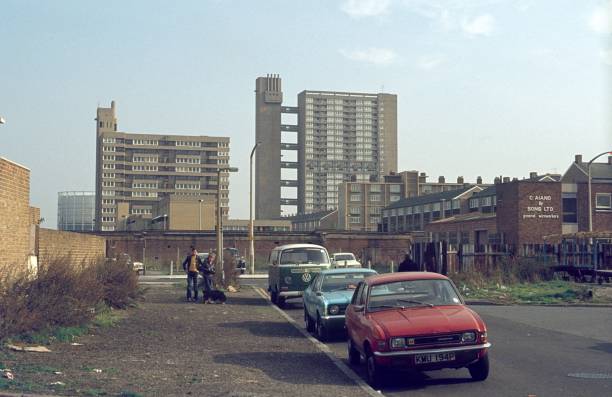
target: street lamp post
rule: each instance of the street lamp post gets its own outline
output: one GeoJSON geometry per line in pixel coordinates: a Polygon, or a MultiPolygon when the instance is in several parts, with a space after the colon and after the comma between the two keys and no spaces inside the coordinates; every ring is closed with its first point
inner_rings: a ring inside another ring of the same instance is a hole
{"type": "Polygon", "coordinates": [[[250,155],[250,168],[249,191],[249,259],[251,274],[254,274],[255,256],[254,242],[253,207],[253,195],[252,191],[253,185],[253,156],[258,146],[262,142],[257,142],[253,148],[250,155]]]}
{"type": "Polygon", "coordinates": [[[199,228],[198,230],[202,231],[202,204],[204,200],[202,199],[200,199],[198,200],[199,204],[199,228]]]}
{"type": "Polygon", "coordinates": [[[222,217],[221,194],[221,172],[237,172],[239,168],[233,167],[228,167],[224,168],[217,168],[217,173],[217,215],[217,259],[218,263],[221,268],[222,283],[225,287],[225,274],[223,252],[223,234],[222,217]]]}
{"type": "Polygon", "coordinates": [[[588,178],[588,200],[589,206],[588,204],[589,218],[589,232],[593,232],[592,217],[592,200],[591,175],[591,166],[594,161],[600,157],[607,154],[611,154],[612,156],[612,151],[607,151],[599,154],[589,161],[587,168],[588,178]]]}

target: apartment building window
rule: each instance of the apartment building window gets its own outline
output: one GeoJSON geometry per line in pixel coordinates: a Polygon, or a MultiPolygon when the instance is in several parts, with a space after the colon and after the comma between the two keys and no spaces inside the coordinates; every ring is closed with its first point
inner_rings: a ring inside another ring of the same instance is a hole
{"type": "Polygon", "coordinates": [[[199,190],[200,188],[200,184],[196,183],[176,183],[175,185],[175,189],[188,190],[199,190]]]}
{"type": "Polygon", "coordinates": [[[133,145],[140,145],[157,146],[158,144],[158,140],[142,139],[133,139],[132,142],[133,145]]]}
{"type": "Polygon", "coordinates": [[[102,195],[105,196],[113,196],[115,195],[115,191],[106,190],[102,190],[102,195]]]}
{"type": "Polygon", "coordinates": [[[200,168],[198,167],[186,167],[180,166],[182,167],[176,167],[176,172],[196,173],[198,173],[200,172],[200,168]]]}
{"type": "Polygon", "coordinates": [[[201,143],[200,142],[186,141],[176,141],[175,144],[175,146],[189,147],[201,147],[201,143]]]}
{"type": "Polygon", "coordinates": [[[361,192],[361,186],[358,184],[351,184],[351,188],[350,191],[353,192],[361,192]]]}
{"type": "Polygon", "coordinates": [[[132,197],[157,197],[157,192],[138,191],[132,191],[132,197]]]}
{"type": "Polygon", "coordinates": [[[113,226],[102,226],[101,230],[104,231],[114,231],[115,229],[115,227],[113,226]]]}
{"type": "Polygon", "coordinates": [[[391,203],[392,202],[395,202],[400,200],[401,199],[400,195],[398,195],[392,194],[389,199],[391,203]]]}
{"type": "Polygon", "coordinates": [[[468,244],[470,243],[469,232],[462,231],[461,234],[461,244],[468,244]]]}
{"type": "Polygon", "coordinates": [[[350,215],[360,215],[361,213],[361,207],[350,207],[349,211],[350,215]]]}
{"type": "Polygon", "coordinates": [[[449,201],[444,201],[443,204],[444,202],[443,208],[445,211],[450,210],[451,210],[451,202],[449,201]]]}
{"type": "Polygon", "coordinates": [[[115,169],[115,164],[110,164],[107,163],[103,164],[103,169],[115,169]]]}
{"type": "Polygon", "coordinates": [[[103,181],[103,187],[115,187],[115,182],[113,181],[103,181]]]}
{"type": "Polygon", "coordinates": [[[135,162],[154,163],[158,162],[158,156],[144,156],[134,155],[132,161],[135,162]]]}
{"type": "Polygon", "coordinates": [[[149,215],[152,213],[150,208],[134,208],[132,209],[131,210],[131,214],[138,215],[149,215]]]}
{"type": "Polygon", "coordinates": [[[562,199],[563,223],[577,223],[577,204],[576,193],[562,193],[562,199]]]}
{"type": "Polygon", "coordinates": [[[370,223],[375,224],[379,223],[381,222],[381,218],[380,215],[370,214],[370,223]]]}
{"type": "Polygon", "coordinates": [[[116,152],[116,148],[113,146],[103,146],[103,152],[116,152]]]}
{"type": "Polygon", "coordinates": [[[350,216],[349,218],[349,222],[352,224],[360,224],[361,222],[361,217],[359,216],[350,216]]]}
{"type": "Polygon", "coordinates": [[[596,209],[611,209],[612,207],[612,194],[610,193],[596,193],[596,209]]]}
{"type": "Polygon", "coordinates": [[[361,195],[359,194],[351,194],[350,197],[350,201],[354,202],[358,202],[361,201],[361,195]]]}
{"type": "Polygon", "coordinates": [[[141,165],[134,165],[136,166],[132,166],[132,170],[135,171],[158,171],[158,166],[153,166],[145,165],[147,166],[141,165]]]}
{"type": "Polygon", "coordinates": [[[103,178],[111,178],[109,179],[115,178],[115,173],[103,173],[103,178]]]}
{"type": "Polygon", "coordinates": [[[115,217],[109,217],[103,216],[102,218],[102,222],[115,222],[115,217]]]}
{"type": "Polygon", "coordinates": [[[113,144],[111,143],[116,143],[116,138],[103,138],[103,143],[108,143],[113,144]]]}
{"type": "Polygon", "coordinates": [[[152,182],[154,183],[148,182],[134,182],[136,183],[132,183],[132,188],[141,189],[156,189],[158,186],[157,182],[152,182]]]}
{"type": "Polygon", "coordinates": [[[102,213],[105,214],[114,214],[115,212],[115,208],[113,207],[109,207],[111,208],[102,208],[102,213]]]}
{"type": "Polygon", "coordinates": [[[381,197],[380,194],[371,194],[370,197],[370,201],[373,202],[379,202],[381,201],[381,197]]]}
{"type": "Polygon", "coordinates": [[[401,192],[401,188],[400,185],[393,184],[395,185],[390,185],[390,192],[393,193],[399,193],[401,192]]]}
{"type": "Polygon", "coordinates": [[[115,161],[115,155],[103,155],[103,160],[110,161],[115,161]]]}
{"type": "MultiPolygon", "coordinates": [[[[199,164],[201,163],[201,159],[198,157],[177,157],[176,159],[176,163],[183,164],[199,164]]],[[[218,163],[222,163],[221,159],[218,163]]]]}
{"type": "Polygon", "coordinates": [[[110,205],[114,205],[115,204],[115,200],[113,199],[103,199],[102,202],[102,204],[110,205]]]}
{"type": "Polygon", "coordinates": [[[374,184],[370,185],[370,192],[376,193],[380,193],[382,191],[381,186],[380,184],[374,184]]]}

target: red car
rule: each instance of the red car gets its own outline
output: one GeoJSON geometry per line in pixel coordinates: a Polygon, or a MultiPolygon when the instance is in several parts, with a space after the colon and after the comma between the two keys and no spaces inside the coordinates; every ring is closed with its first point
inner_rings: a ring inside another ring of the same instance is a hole
{"type": "Polygon", "coordinates": [[[467,307],[452,281],[443,275],[426,272],[404,272],[372,276],[360,282],[346,311],[346,326],[348,334],[348,352],[350,364],[359,365],[362,356],[366,358],[368,382],[373,385],[378,384],[385,369],[391,367],[423,371],[467,367],[474,380],[486,380],[489,372],[488,349],[491,345],[487,340],[487,329],[480,316],[467,307]]]}

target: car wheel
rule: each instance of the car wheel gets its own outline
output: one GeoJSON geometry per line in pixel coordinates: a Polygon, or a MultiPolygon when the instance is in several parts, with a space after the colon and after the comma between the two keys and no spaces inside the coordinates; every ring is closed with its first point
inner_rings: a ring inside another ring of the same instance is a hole
{"type": "Polygon", "coordinates": [[[323,323],[319,315],[317,315],[317,319],[315,325],[316,335],[319,340],[323,342],[327,340],[328,338],[328,331],[324,324],[323,323]]]}
{"type": "Polygon", "coordinates": [[[478,381],[483,381],[488,378],[489,370],[489,364],[488,355],[486,355],[475,363],[469,366],[468,367],[471,376],[473,380],[478,381]]]}
{"type": "Polygon", "coordinates": [[[275,289],[271,289],[271,302],[275,304],[277,303],[278,295],[278,294],[275,289]]]}
{"type": "Polygon", "coordinates": [[[360,363],[360,359],[361,359],[359,351],[355,348],[354,343],[353,343],[351,338],[349,337],[347,345],[348,349],[348,357],[350,364],[355,365],[359,365],[360,363]]]}
{"type": "Polygon", "coordinates": [[[315,329],[315,325],[314,322],[307,312],[306,308],[304,308],[304,317],[306,325],[306,329],[307,331],[312,333],[315,329]]]}
{"type": "Polygon", "coordinates": [[[373,354],[368,347],[366,351],[367,380],[370,385],[375,388],[381,385],[382,374],[379,365],[376,363],[374,354],[373,354]]]}

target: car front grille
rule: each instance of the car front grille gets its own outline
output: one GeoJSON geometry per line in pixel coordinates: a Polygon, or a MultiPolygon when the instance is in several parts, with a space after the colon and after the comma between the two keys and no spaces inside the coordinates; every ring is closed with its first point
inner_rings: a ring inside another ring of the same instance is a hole
{"type": "Polygon", "coordinates": [[[406,344],[409,346],[436,345],[455,344],[461,343],[462,337],[462,333],[458,333],[454,334],[434,335],[429,336],[407,337],[406,340],[406,344]]]}

